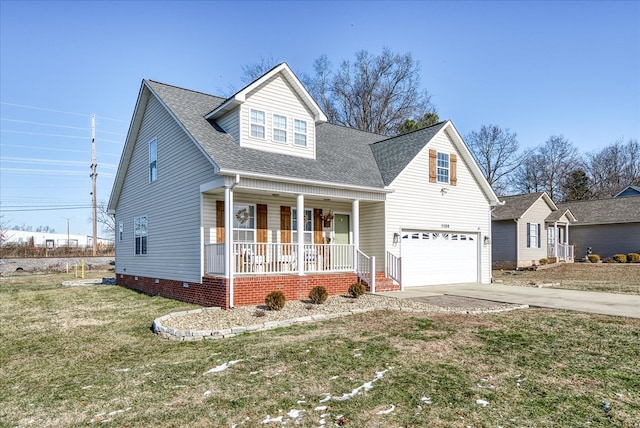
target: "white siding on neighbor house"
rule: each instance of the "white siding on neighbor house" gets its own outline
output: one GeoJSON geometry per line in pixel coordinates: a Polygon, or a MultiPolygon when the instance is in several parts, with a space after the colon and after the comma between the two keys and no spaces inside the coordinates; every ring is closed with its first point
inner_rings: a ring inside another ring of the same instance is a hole
{"type": "Polygon", "coordinates": [[[376,271],[381,272],[385,271],[386,256],[385,245],[385,212],[384,203],[380,202],[378,203],[360,202],[360,226],[359,245],[362,252],[369,256],[375,256],[376,260],[376,271]]]}
{"type": "Polygon", "coordinates": [[[123,241],[116,242],[116,273],[191,282],[201,282],[201,196],[199,185],[214,179],[214,167],[171,117],[157,99],[151,96],[145,109],[140,129],[133,151],[116,209],[116,224],[122,221],[124,225],[123,241]],[[134,255],[134,239],[133,232],[134,218],[147,215],[148,221],[147,255],[134,255]],[[149,183],[148,142],[157,138],[157,181],[149,183]]]}
{"type": "Polygon", "coordinates": [[[240,140],[239,112],[239,109],[236,109],[215,121],[226,133],[231,135],[238,144],[240,140]]]}
{"type": "Polygon", "coordinates": [[[494,263],[503,262],[508,262],[513,263],[513,267],[516,267],[516,263],[517,257],[516,253],[517,249],[516,244],[517,240],[516,233],[517,224],[513,219],[492,222],[492,260],[494,263]]]}
{"type": "Polygon", "coordinates": [[[552,211],[543,198],[540,198],[530,207],[518,221],[518,246],[519,250],[518,261],[518,267],[526,267],[535,264],[539,264],[539,260],[547,257],[547,229],[545,224],[545,220],[552,211]],[[528,247],[528,238],[527,223],[540,224],[540,247],[528,247]]]}
{"type": "Polygon", "coordinates": [[[309,158],[315,158],[315,126],[314,117],[296,93],[281,75],[277,75],[258,87],[247,95],[246,100],[239,109],[240,121],[240,145],[244,147],[309,158]],[[250,109],[255,109],[265,112],[265,139],[252,138],[250,132],[250,109]],[[272,128],[274,114],[286,116],[287,120],[287,143],[273,141],[272,128]],[[307,122],[307,146],[303,147],[294,144],[294,119],[303,120],[307,122]]]}
{"type": "Polygon", "coordinates": [[[403,229],[440,231],[478,234],[478,249],[481,253],[480,260],[481,282],[489,284],[491,277],[490,245],[484,243],[483,237],[490,234],[489,202],[462,158],[456,151],[450,138],[446,132],[441,132],[416,156],[399,176],[389,186],[396,191],[387,195],[386,212],[386,228],[385,235],[386,249],[397,256],[401,256],[401,247],[393,244],[393,233],[403,229]],[[429,149],[434,149],[440,152],[457,154],[457,185],[429,182],[429,149]],[[446,193],[440,192],[445,187],[446,193]]]}

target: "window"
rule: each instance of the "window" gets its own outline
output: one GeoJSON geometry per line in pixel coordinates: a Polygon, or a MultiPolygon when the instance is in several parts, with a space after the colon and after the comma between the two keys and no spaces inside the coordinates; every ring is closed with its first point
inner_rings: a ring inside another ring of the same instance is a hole
{"type": "MultiPolygon", "coordinates": [[[[313,232],[312,209],[304,210],[304,244],[313,244],[313,232]]],[[[297,209],[292,208],[292,216],[291,214],[292,222],[292,240],[295,244],[298,242],[297,227],[297,209]]]]}
{"type": "Polygon", "coordinates": [[[233,242],[247,242],[251,243],[255,242],[255,206],[244,204],[234,204],[233,233],[233,242]]]}
{"type": "Polygon", "coordinates": [[[147,216],[142,216],[134,219],[134,227],[135,255],[146,255],[147,253],[148,226],[147,216]]]}
{"type": "Polygon", "coordinates": [[[274,114],[273,117],[273,141],[287,143],[287,119],[285,116],[274,114]]]}
{"type": "Polygon", "coordinates": [[[307,146],[307,125],[306,121],[295,119],[294,122],[294,144],[300,146],[307,146]]]}
{"type": "Polygon", "coordinates": [[[250,113],[251,131],[251,137],[263,139],[265,138],[265,115],[264,111],[262,111],[251,109],[250,113]]]}
{"type": "Polygon", "coordinates": [[[123,240],[123,222],[121,221],[119,222],[118,231],[118,240],[121,241],[123,240]]]}
{"type": "Polygon", "coordinates": [[[555,244],[555,228],[551,227],[550,226],[547,230],[548,242],[548,244],[553,245],[555,244]]]}
{"type": "Polygon", "coordinates": [[[149,142],[149,182],[151,183],[157,181],[157,140],[155,139],[149,142]]]}
{"type": "Polygon", "coordinates": [[[449,154],[437,152],[437,182],[442,183],[449,183],[449,154]]]}
{"type": "Polygon", "coordinates": [[[540,225],[535,223],[527,223],[527,248],[540,248],[540,238],[539,233],[540,229],[540,225]]]}

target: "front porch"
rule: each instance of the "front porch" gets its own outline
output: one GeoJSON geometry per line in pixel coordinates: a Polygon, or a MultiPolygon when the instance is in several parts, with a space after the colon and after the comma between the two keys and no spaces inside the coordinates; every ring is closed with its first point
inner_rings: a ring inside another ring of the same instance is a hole
{"type": "Polygon", "coordinates": [[[549,244],[547,251],[547,257],[551,263],[562,262],[573,263],[574,259],[574,246],[564,243],[560,244],[549,244]]]}

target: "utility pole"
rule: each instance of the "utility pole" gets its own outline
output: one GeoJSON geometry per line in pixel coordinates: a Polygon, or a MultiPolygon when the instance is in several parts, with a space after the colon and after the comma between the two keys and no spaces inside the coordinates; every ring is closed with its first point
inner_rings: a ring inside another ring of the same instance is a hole
{"type": "Polygon", "coordinates": [[[92,188],[92,199],[93,221],[93,256],[97,256],[97,200],[96,189],[97,171],[96,173],[97,165],[96,161],[95,138],[95,113],[91,115],[92,122],[91,126],[92,132],[91,150],[92,160],[91,168],[92,188]]]}

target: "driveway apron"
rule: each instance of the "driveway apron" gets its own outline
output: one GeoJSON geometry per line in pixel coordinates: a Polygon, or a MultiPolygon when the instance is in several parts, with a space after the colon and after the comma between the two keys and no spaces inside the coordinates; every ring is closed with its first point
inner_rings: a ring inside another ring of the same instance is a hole
{"type": "Polygon", "coordinates": [[[640,295],[620,294],[546,288],[509,286],[489,284],[467,283],[458,284],[412,287],[400,292],[379,293],[379,294],[402,298],[428,301],[429,296],[443,295],[460,296],[509,303],[524,304],[535,307],[570,310],[600,314],[627,317],[640,318],[640,295]]]}

